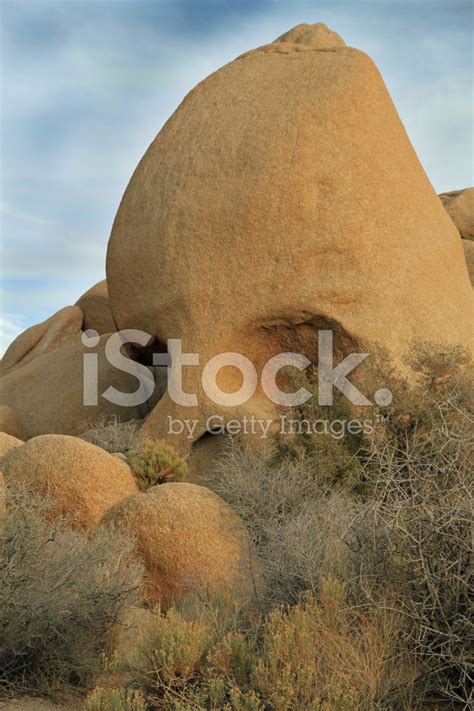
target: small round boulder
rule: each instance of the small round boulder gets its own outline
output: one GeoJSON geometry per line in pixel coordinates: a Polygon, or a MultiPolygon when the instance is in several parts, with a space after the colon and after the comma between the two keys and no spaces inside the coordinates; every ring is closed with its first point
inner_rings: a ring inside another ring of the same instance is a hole
{"type": "Polygon", "coordinates": [[[231,592],[241,601],[250,600],[254,594],[255,564],[247,531],[242,521],[220,497],[204,487],[187,483],[170,483],[153,487],[146,492],[124,500],[108,512],[104,518],[103,525],[113,525],[135,535],[137,556],[144,565],[146,573],[146,581],[143,593],[148,601],[158,603],[165,607],[174,600],[187,594],[197,592],[212,596],[231,592]]]}
{"type": "Polygon", "coordinates": [[[451,218],[460,234],[461,238],[468,240],[474,240],[474,187],[471,187],[444,193],[439,196],[444,206],[451,218]]]}
{"type": "Polygon", "coordinates": [[[73,516],[74,524],[87,530],[93,529],[101,519],[107,510],[126,497],[139,493],[136,481],[128,465],[98,447],[75,437],[63,435],[42,435],[31,439],[22,446],[10,452],[3,460],[3,470],[7,486],[13,490],[18,487],[27,488],[33,493],[50,498],[54,505],[54,514],[73,516]]]}

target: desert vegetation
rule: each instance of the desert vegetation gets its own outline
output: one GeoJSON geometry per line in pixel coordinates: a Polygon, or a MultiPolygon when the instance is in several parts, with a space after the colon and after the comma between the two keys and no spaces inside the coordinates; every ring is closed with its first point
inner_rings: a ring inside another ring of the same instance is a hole
{"type": "Polygon", "coordinates": [[[66,517],[57,517],[51,522],[51,503],[22,490],[9,495],[7,508],[1,519],[0,565],[0,690],[4,695],[30,692],[53,693],[63,686],[82,686],[88,683],[99,666],[107,631],[116,619],[120,610],[136,601],[141,568],[129,560],[132,541],[118,531],[99,532],[91,538],[74,528],[66,517]]]}
{"type": "Polygon", "coordinates": [[[102,417],[94,426],[84,426],[83,431],[82,438],[97,446],[102,448],[111,453],[121,453],[125,454],[135,447],[138,442],[141,422],[135,420],[127,421],[121,421],[116,414],[109,417],[102,417]]]}
{"type": "MultiPolygon", "coordinates": [[[[66,518],[53,519],[47,514],[52,503],[22,494],[9,495],[2,522],[0,639],[1,683],[4,695],[29,692],[52,693],[74,687],[83,697],[86,711],[222,709],[228,711],[347,711],[424,709],[429,701],[441,708],[468,708],[472,700],[472,449],[471,369],[463,350],[437,351],[432,345],[413,347],[408,365],[418,374],[414,385],[395,373],[389,385],[395,397],[382,418],[375,410],[373,430],[346,438],[302,434],[276,442],[273,450],[262,453],[247,451],[232,440],[213,472],[201,481],[222,498],[245,522],[261,575],[253,598],[245,603],[231,597],[192,592],[163,609],[151,606],[132,655],[125,661],[118,652],[104,665],[108,640],[122,610],[136,604],[142,572],[131,560],[132,538],[105,526],[88,536],[70,527],[66,518]]],[[[144,490],[185,474],[185,463],[167,444],[138,439],[130,449],[126,432],[128,458],[144,490]]],[[[317,411],[300,413],[301,417],[318,416],[317,411]]]]}
{"type": "Polygon", "coordinates": [[[141,487],[145,490],[155,485],[161,484],[167,481],[185,479],[188,472],[188,466],[185,460],[177,454],[173,446],[165,441],[144,438],[139,440],[134,448],[130,449],[127,455],[127,460],[141,487]]]}

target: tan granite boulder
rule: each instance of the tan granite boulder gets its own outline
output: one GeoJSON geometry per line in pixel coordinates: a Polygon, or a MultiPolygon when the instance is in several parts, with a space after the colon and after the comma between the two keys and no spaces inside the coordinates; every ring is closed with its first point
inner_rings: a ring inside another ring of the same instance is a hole
{"type": "MultiPolygon", "coordinates": [[[[18,414],[27,437],[50,433],[79,435],[88,428],[110,416],[114,415],[122,421],[140,419],[148,415],[149,409],[163,391],[164,386],[160,369],[154,369],[157,376],[154,399],[134,404],[127,404],[130,395],[138,391],[140,384],[135,376],[110,364],[105,351],[109,339],[107,335],[100,338],[93,347],[86,346],[79,337],[63,347],[37,357],[22,367],[12,371],[0,379],[0,402],[14,409],[18,414]],[[89,404],[84,404],[84,371],[86,362],[88,366],[90,389],[97,394],[97,400],[86,400],[89,404]],[[110,387],[125,395],[124,404],[117,404],[104,397],[110,387]],[[85,361],[85,356],[97,357],[96,361],[85,361]]],[[[150,387],[154,387],[152,370],[141,365],[141,376],[150,381],[150,387]]],[[[129,367],[135,368],[131,359],[133,355],[132,349],[125,346],[121,349],[128,358],[129,367]]]]}
{"type": "Polygon", "coordinates": [[[93,529],[103,516],[107,510],[129,496],[138,493],[136,481],[128,465],[101,449],[76,437],[60,435],[43,435],[31,439],[22,446],[10,452],[2,463],[3,472],[7,486],[13,490],[21,487],[51,499],[55,506],[54,513],[72,516],[77,525],[88,530],[93,529]]]}
{"type": "Polygon", "coordinates": [[[83,330],[94,329],[100,336],[117,330],[109,304],[107,285],[106,279],[97,283],[81,296],[76,303],[81,309],[84,315],[83,330]]]}
{"type": "Polygon", "coordinates": [[[25,439],[25,433],[17,413],[13,408],[4,405],[0,405],[0,432],[4,432],[17,438],[23,440],[25,439]]]}
{"type": "Polygon", "coordinates": [[[24,441],[11,435],[4,432],[0,432],[0,462],[11,450],[24,444],[24,441]]]}
{"type": "Polygon", "coordinates": [[[474,241],[463,239],[462,241],[465,257],[467,267],[471,282],[474,288],[474,241]]]}
{"type": "Polygon", "coordinates": [[[169,483],[153,487],[146,492],[126,499],[109,511],[104,518],[103,525],[113,525],[136,536],[136,555],[144,565],[147,577],[144,594],[147,599],[165,606],[175,599],[192,592],[199,592],[212,595],[231,591],[237,599],[248,600],[254,595],[255,563],[251,557],[249,537],[242,521],[222,499],[205,487],[187,483],[169,483]]]}
{"type": "Polygon", "coordinates": [[[82,329],[83,317],[82,310],[77,306],[67,306],[56,313],[41,323],[30,327],[16,338],[7,349],[0,364],[0,375],[26,365],[35,359],[56,349],[77,338],[82,329]]]}
{"type": "MultiPolygon", "coordinates": [[[[413,338],[472,347],[472,291],[458,233],[422,168],[377,68],[366,54],[347,45],[321,24],[295,28],[278,40],[238,57],[198,84],[187,96],[156,137],[134,172],[116,216],[107,253],[107,279],[111,308],[119,328],[138,328],[152,334],[161,348],[170,338],[181,339],[183,351],[199,354],[200,366],[184,368],[183,391],[197,395],[197,406],[181,406],[164,396],[144,425],[146,435],[159,438],[169,437],[168,418],[200,419],[192,440],[204,434],[208,415],[221,413],[226,420],[248,413],[275,418],[278,410],[259,389],[245,405],[233,407],[231,397],[218,406],[201,387],[203,368],[213,356],[230,351],[245,355],[260,373],[271,355],[292,350],[317,361],[319,329],[334,331],[337,355],[381,347],[400,365],[413,338]]],[[[239,389],[242,377],[235,367],[220,372],[219,388],[227,394],[239,389]]],[[[186,435],[171,439],[184,450],[191,446],[186,435]]]]}
{"type": "Polygon", "coordinates": [[[462,239],[470,240],[474,240],[474,187],[470,187],[464,189],[444,193],[439,196],[444,206],[460,234],[462,239]]]}

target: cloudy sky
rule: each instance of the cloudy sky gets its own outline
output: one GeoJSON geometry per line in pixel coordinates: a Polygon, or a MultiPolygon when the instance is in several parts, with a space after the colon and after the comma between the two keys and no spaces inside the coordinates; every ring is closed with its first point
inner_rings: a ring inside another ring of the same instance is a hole
{"type": "Polygon", "coordinates": [[[270,41],[300,22],[324,22],[341,34],[347,44],[366,50],[378,65],[424,167],[438,192],[473,185],[472,124],[473,85],[472,78],[472,0],[1,0],[2,23],[1,156],[1,271],[2,277],[0,350],[21,330],[73,302],[92,284],[103,278],[106,246],[116,208],[133,170],[149,143],[186,93],[206,75],[244,51],[270,41]]]}

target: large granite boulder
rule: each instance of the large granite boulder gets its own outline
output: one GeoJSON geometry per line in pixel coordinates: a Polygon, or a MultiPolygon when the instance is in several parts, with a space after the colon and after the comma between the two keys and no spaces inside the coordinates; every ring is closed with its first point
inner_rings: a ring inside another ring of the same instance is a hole
{"type": "MultiPolygon", "coordinates": [[[[472,346],[472,293],[459,235],[423,170],[376,66],[365,53],[346,46],[340,37],[320,24],[299,26],[276,41],[242,55],[205,79],[187,95],[152,143],[133,174],[116,216],[107,253],[107,279],[111,308],[118,328],[139,328],[153,335],[159,348],[170,338],[181,338],[183,350],[199,354],[200,366],[184,368],[183,391],[198,394],[197,407],[183,407],[164,397],[144,424],[148,436],[169,438],[169,418],[200,418],[193,439],[203,434],[207,415],[221,411],[226,419],[247,413],[275,417],[276,409],[260,390],[242,407],[220,406],[207,397],[201,385],[202,369],[211,357],[229,351],[243,354],[260,370],[272,355],[284,351],[297,351],[316,361],[319,329],[333,330],[339,353],[383,347],[395,362],[401,362],[412,339],[472,346]]],[[[241,376],[236,368],[222,369],[218,383],[225,393],[240,389],[241,376]]],[[[186,434],[173,441],[189,449],[186,434]]]]}

